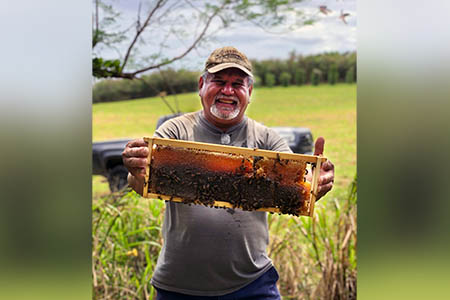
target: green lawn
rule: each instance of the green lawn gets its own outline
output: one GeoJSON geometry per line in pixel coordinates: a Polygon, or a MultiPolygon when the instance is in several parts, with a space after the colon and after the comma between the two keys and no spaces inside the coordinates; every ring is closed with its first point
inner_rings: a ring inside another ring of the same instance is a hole
{"type": "MultiPolygon", "coordinates": [[[[268,126],[294,126],[307,127],[311,129],[314,137],[323,136],[326,142],[324,155],[330,159],[335,165],[336,171],[336,188],[334,193],[341,193],[354,177],[356,170],[356,84],[338,84],[334,86],[327,85],[294,87],[255,88],[247,112],[248,116],[263,123],[268,126]]],[[[170,113],[169,109],[159,97],[148,98],[116,102],[93,104],[93,141],[100,141],[118,138],[136,138],[152,135],[155,129],[157,119],[162,115],[170,113]]],[[[202,108],[197,93],[176,95],[180,109],[184,112],[194,111],[202,108]]],[[[108,190],[105,181],[100,177],[94,176],[93,189],[94,196],[105,194],[108,190]]],[[[166,97],[170,104],[175,108],[175,97],[166,97]]]]}

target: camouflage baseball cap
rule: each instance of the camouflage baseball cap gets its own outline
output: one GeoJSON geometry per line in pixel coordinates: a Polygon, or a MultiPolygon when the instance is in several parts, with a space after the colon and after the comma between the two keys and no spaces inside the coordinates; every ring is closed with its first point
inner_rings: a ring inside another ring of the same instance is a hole
{"type": "Polygon", "coordinates": [[[253,77],[251,64],[247,57],[244,54],[233,47],[228,46],[226,47],[219,48],[213,51],[207,60],[205,64],[205,71],[208,71],[210,73],[215,73],[224,69],[229,68],[237,68],[243,71],[247,74],[253,77]]]}

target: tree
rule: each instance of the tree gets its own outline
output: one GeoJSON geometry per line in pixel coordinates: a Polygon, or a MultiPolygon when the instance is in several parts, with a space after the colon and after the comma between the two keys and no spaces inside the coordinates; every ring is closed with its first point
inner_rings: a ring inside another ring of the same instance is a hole
{"type": "Polygon", "coordinates": [[[263,84],[261,77],[260,77],[256,75],[254,77],[254,85],[255,87],[259,87],[262,86],[262,82],[263,84]]]}
{"type": "Polygon", "coordinates": [[[302,0],[248,0],[244,1],[232,0],[216,0],[212,1],[190,0],[155,0],[145,4],[140,3],[135,18],[127,28],[120,28],[117,19],[120,15],[115,7],[118,3],[111,0],[93,0],[95,8],[93,14],[93,75],[98,78],[111,77],[133,79],[148,71],[162,68],[184,58],[187,54],[210,40],[217,31],[228,27],[233,24],[245,22],[250,22],[266,30],[277,28],[282,28],[312,24],[315,20],[313,15],[309,16],[298,9],[297,4],[302,0]],[[169,42],[177,39],[180,50],[179,54],[171,56],[165,55],[169,42]],[[149,55],[144,55],[138,52],[147,42],[158,46],[159,50],[149,55]],[[106,59],[99,53],[106,48],[117,50],[117,59],[106,59]],[[192,22],[196,22],[196,30],[191,30],[192,22]],[[184,16],[188,8],[191,16],[184,16]],[[293,14],[295,18],[287,18],[293,14]]]}
{"type": "Polygon", "coordinates": [[[303,85],[305,82],[306,77],[306,73],[304,69],[302,68],[297,68],[295,72],[295,83],[298,85],[303,85]]]}
{"type": "Polygon", "coordinates": [[[337,67],[334,63],[330,68],[328,74],[328,82],[330,85],[334,85],[337,82],[338,78],[338,72],[337,67]]]}
{"type": "Polygon", "coordinates": [[[287,86],[285,87],[289,86],[290,82],[292,77],[290,73],[286,72],[282,72],[280,76],[280,82],[282,86],[287,86]]]}
{"type": "Polygon", "coordinates": [[[347,71],[346,76],[345,78],[347,83],[353,83],[354,81],[355,75],[355,71],[353,66],[347,71]]]}
{"type": "Polygon", "coordinates": [[[313,69],[311,73],[311,78],[310,80],[311,84],[316,86],[319,85],[319,84],[321,80],[322,71],[318,69],[313,69]]]}
{"type": "Polygon", "coordinates": [[[274,86],[276,82],[275,75],[269,72],[265,74],[265,83],[267,87],[272,87],[274,86]]]}

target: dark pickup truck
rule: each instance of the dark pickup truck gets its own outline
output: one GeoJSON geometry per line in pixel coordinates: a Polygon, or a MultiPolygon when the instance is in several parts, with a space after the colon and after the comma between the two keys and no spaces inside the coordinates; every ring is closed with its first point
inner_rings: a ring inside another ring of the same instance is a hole
{"type": "MultiPolygon", "coordinates": [[[[130,139],[123,139],[121,140],[116,140],[93,143],[93,175],[103,175],[108,179],[110,190],[113,192],[120,190],[127,185],[127,177],[128,171],[123,165],[121,154],[130,139]]],[[[289,146],[294,153],[305,154],[313,154],[313,138],[311,132],[308,128],[296,127],[270,127],[273,129],[283,138],[286,140],[289,146]]],[[[162,116],[157,123],[157,129],[163,122],[177,115],[162,116]]]]}

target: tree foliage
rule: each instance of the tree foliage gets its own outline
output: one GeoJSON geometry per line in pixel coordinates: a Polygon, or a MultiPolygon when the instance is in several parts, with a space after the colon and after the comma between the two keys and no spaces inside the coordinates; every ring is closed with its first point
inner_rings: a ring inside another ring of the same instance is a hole
{"type": "Polygon", "coordinates": [[[319,85],[319,84],[321,80],[322,71],[320,69],[316,69],[316,68],[312,70],[311,75],[311,79],[310,77],[311,84],[315,86],[319,85]]]}
{"type": "Polygon", "coordinates": [[[328,74],[328,83],[331,85],[335,85],[338,80],[338,74],[337,67],[334,63],[330,68],[328,74]]]}
{"type": "Polygon", "coordinates": [[[113,77],[114,74],[120,73],[121,68],[120,64],[120,60],[117,59],[113,60],[103,60],[105,59],[95,57],[92,61],[93,72],[93,76],[99,78],[113,77]]]}
{"type": "Polygon", "coordinates": [[[299,68],[295,70],[295,84],[298,85],[303,85],[306,81],[306,73],[304,69],[303,68],[299,68]]]}
{"type": "MultiPolygon", "coordinates": [[[[298,55],[292,52],[289,55],[288,59],[282,60],[278,59],[252,60],[254,74],[263,78],[268,71],[275,75],[276,86],[281,84],[280,77],[283,72],[288,72],[291,76],[291,84],[296,84],[300,85],[306,83],[312,83],[310,79],[314,77],[312,74],[314,69],[321,71],[318,77],[319,80],[328,80],[331,74],[332,79],[335,83],[345,81],[347,71],[351,68],[356,69],[356,52],[349,52],[345,53],[331,52],[306,56],[298,55]]],[[[267,85],[264,80],[263,85],[267,85]]]]}
{"type": "Polygon", "coordinates": [[[176,71],[172,69],[168,69],[160,72],[154,72],[148,75],[143,75],[137,80],[106,79],[100,81],[94,85],[93,92],[93,102],[107,102],[157,96],[162,94],[167,95],[191,92],[196,91],[198,87],[198,79],[201,73],[184,70],[180,70],[176,71]],[[165,79],[170,78],[170,81],[165,79]]]}
{"type": "Polygon", "coordinates": [[[280,82],[282,86],[289,86],[291,81],[292,76],[291,75],[291,74],[285,71],[281,73],[280,78],[280,82]]]}
{"type": "Polygon", "coordinates": [[[348,83],[353,83],[355,80],[355,69],[353,66],[347,70],[345,80],[348,83]]]}
{"type": "Polygon", "coordinates": [[[265,85],[268,87],[273,87],[275,84],[275,75],[273,73],[269,72],[268,71],[265,75],[265,85]]]}

